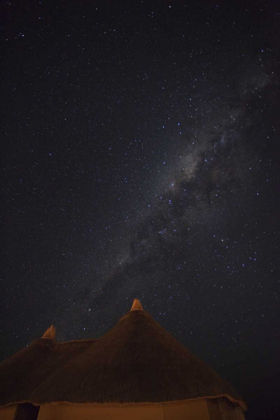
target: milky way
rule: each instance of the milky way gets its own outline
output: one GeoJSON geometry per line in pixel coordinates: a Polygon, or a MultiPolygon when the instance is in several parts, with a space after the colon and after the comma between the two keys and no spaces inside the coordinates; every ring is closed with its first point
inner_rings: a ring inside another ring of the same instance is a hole
{"type": "MultiPolygon", "coordinates": [[[[246,232],[250,227],[251,206],[261,193],[261,187],[257,187],[261,169],[261,155],[257,145],[250,137],[260,109],[256,104],[256,99],[262,97],[264,90],[271,91],[271,81],[265,72],[258,68],[246,78],[241,70],[237,90],[227,91],[228,87],[218,82],[213,83],[207,92],[216,90],[217,99],[203,98],[203,107],[194,99],[192,104],[197,113],[195,124],[189,126],[183,118],[177,124],[177,133],[169,134],[167,140],[169,147],[161,161],[155,152],[153,165],[155,176],[147,181],[147,192],[142,203],[129,203],[128,213],[133,211],[137,205],[136,215],[130,224],[118,238],[110,237],[114,251],[107,258],[105,268],[98,273],[92,291],[92,278],[84,282],[80,291],[83,305],[77,307],[77,319],[84,319],[85,331],[88,327],[86,319],[92,307],[101,318],[108,304],[120,308],[136,296],[156,306],[159,287],[167,301],[176,298],[187,302],[186,306],[190,305],[190,299],[201,295],[202,302],[208,297],[207,307],[216,306],[217,296],[209,299],[209,290],[220,290],[245,287],[238,280],[239,276],[244,277],[248,269],[256,271],[258,256],[257,247],[251,246],[251,241],[243,240],[245,233],[237,233],[240,227],[246,232]]],[[[72,314],[77,301],[76,294],[70,306],[72,314]]],[[[62,322],[68,322],[69,315],[68,310],[62,322]]],[[[163,129],[162,136],[167,137],[163,129]]]]}

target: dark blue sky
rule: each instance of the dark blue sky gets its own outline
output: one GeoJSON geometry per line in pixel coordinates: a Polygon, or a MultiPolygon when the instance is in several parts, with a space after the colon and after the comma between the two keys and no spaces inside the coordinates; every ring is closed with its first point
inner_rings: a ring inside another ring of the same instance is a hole
{"type": "Polygon", "coordinates": [[[145,309],[183,344],[235,386],[249,404],[248,419],[275,419],[278,413],[277,380],[280,372],[279,357],[279,226],[280,203],[279,144],[279,48],[280,8],[276,1],[217,2],[207,1],[103,1],[83,2],[15,1],[3,1],[1,33],[4,52],[1,88],[4,107],[3,158],[3,259],[1,281],[1,359],[8,357],[41,335],[53,322],[56,327],[59,341],[101,336],[129,309],[133,298],[139,298],[145,309]]]}

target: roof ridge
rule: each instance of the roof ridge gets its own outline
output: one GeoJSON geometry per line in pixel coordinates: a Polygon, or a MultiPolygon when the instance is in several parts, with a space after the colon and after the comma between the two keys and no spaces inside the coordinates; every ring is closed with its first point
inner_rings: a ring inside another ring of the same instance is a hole
{"type": "Polygon", "coordinates": [[[144,311],[143,307],[142,306],[142,305],[138,299],[134,299],[133,302],[132,306],[130,310],[130,311],[141,310],[139,311],[144,311]]]}
{"type": "Polygon", "coordinates": [[[56,329],[52,324],[45,332],[42,337],[42,338],[47,339],[51,339],[55,340],[56,333],[56,329]]]}

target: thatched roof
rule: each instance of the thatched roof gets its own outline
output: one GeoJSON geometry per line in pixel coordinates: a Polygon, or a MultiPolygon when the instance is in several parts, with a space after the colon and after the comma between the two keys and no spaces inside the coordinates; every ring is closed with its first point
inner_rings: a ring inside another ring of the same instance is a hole
{"type": "Polygon", "coordinates": [[[50,330],[47,330],[43,337],[34,341],[27,347],[17,353],[13,356],[0,363],[0,406],[6,405],[11,403],[28,401],[31,402],[31,394],[49,375],[68,363],[73,359],[78,356],[90,346],[94,344],[97,340],[82,340],[60,343],[56,342],[54,338],[46,338],[45,334],[50,330]]]}
{"type": "Polygon", "coordinates": [[[208,397],[212,398],[224,396],[246,409],[246,405],[241,396],[213,370],[194,356],[145,312],[137,300],[133,305],[132,310],[121,319],[116,326],[98,340],[73,342],[58,344],[53,339],[43,338],[34,342],[27,348],[0,364],[0,382],[4,389],[0,389],[0,404],[5,405],[13,402],[28,401],[34,404],[43,404],[55,402],[90,403],[133,403],[174,401],[208,397]]]}

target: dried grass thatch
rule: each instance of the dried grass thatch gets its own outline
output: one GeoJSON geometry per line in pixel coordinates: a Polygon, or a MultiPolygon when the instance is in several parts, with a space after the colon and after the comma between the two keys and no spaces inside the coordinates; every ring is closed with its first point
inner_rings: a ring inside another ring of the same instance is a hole
{"type": "Polygon", "coordinates": [[[208,397],[212,398],[224,396],[246,409],[246,404],[240,395],[214,371],[194,356],[145,312],[135,308],[137,301],[129,313],[122,317],[118,324],[101,338],[95,341],[70,342],[66,344],[58,344],[51,340],[42,339],[35,342],[28,348],[17,354],[0,365],[0,382],[8,383],[7,392],[0,391],[2,405],[14,402],[29,401],[36,405],[56,402],[89,403],[124,403],[165,402],[208,397]],[[15,390],[12,385],[18,377],[20,383],[15,390]]]}
{"type": "Polygon", "coordinates": [[[56,342],[54,339],[49,339],[43,336],[43,338],[33,341],[30,345],[13,356],[3,361],[0,365],[0,406],[18,402],[31,402],[31,394],[48,376],[78,356],[90,346],[94,344],[97,340],[84,340],[61,343],[56,342]]]}

